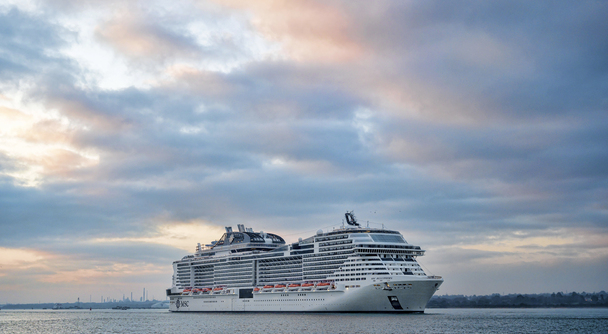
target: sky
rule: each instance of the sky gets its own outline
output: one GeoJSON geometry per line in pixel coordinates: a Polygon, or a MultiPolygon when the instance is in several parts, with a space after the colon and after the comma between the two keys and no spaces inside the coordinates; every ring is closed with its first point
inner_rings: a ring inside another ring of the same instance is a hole
{"type": "Polygon", "coordinates": [[[289,243],[341,225],[346,210],[353,210],[361,223],[401,231],[408,242],[427,250],[419,260],[428,274],[442,275],[445,281],[438,294],[529,293],[608,290],[608,19],[608,1],[392,1],[170,0],[134,1],[0,0],[0,303],[97,301],[133,294],[137,300],[145,287],[151,297],[162,300],[171,283],[172,263],[222,235],[225,226],[243,225],[283,236],[289,243]]]}

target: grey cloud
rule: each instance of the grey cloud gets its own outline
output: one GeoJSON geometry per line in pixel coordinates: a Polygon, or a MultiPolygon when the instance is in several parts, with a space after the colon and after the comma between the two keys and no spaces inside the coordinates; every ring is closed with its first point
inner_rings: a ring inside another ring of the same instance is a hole
{"type": "MultiPolygon", "coordinates": [[[[370,58],[347,64],[297,64],[289,61],[257,60],[227,73],[192,71],[147,89],[102,90],[96,87],[82,88],[76,84],[81,70],[68,59],[49,58],[43,50],[65,44],[64,31],[45,20],[14,11],[5,17],[12,27],[5,26],[1,60],[7,65],[2,84],[24,72],[38,84],[26,97],[52,107],[75,122],[89,126],[90,131],[73,131],[73,145],[94,150],[100,157],[99,165],[70,171],[69,178],[49,176],[39,188],[16,187],[9,176],[0,178],[0,243],[10,248],[47,240],[46,251],[83,254],[83,258],[99,260],[144,261],[158,264],[182,253],[170,247],[153,248],[143,244],[99,245],[60,245],[56,238],[138,235],[154,230],[155,216],[178,220],[203,219],[222,226],[245,220],[256,228],[289,232],[340,223],[343,211],[354,209],[363,222],[381,223],[406,232],[407,240],[418,245],[420,240],[408,238],[407,231],[426,240],[433,248],[482,242],[492,236],[513,237],[517,232],[539,237],[570,226],[606,233],[606,188],[607,133],[605,64],[599,56],[606,47],[605,22],[599,19],[605,6],[586,2],[567,5],[576,15],[565,15],[569,10],[530,3],[458,3],[430,2],[409,4],[393,3],[363,11],[346,6],[360,24],[356,30],[360,42],[373,49],[370,58]],[[371,85],[384,80],[424,106],[423,111],[463,113],[479,120],[465,124],[431,116],[408,117],[404,106],[383,104],[385,86],[371,85]],[[481,62],[463,50],[451,50],[460,41],[472,43],[486,39],[516,53],[503,64],[481,62]],[[360,126],[357,111],[367,110],[366,131],[360,126]],[[283,159],[285,165],[269,165],[274,158],[283,159]],[[464,105],[477,110],[458,109],[464,105]]],[[[206,51],[180,26],[170,28],[171,19],[146,22],[141,31],[160,37],[176,49],[167,58],[189,55],[223,57],[223,53],[239,56],[239,40],[233,46],[219,42],[206,51]]],[[[468,263],[504,255],[465,250],[442,262],[429,255],[430,265],[453,273],[455,284],[462,284],[468,272],[447,266],[451,263],[468,263]]],[[[11,158],[0,155],[0,168],[5,172],[18,167],[11,158]]],[[[561,257],[564,249],[547,249],[561,257]]],[[[531,268],[523,267],[512,272],[522,273],[531,268]]]]}
{"type": "MultiPolygon", "coordinates": [[[[143,263],[148,263],[163,266],[189,253],[173,247],[155,244],[150,244],[125,241],[110,243],[86,244],[78,240],[71,243],[66,241],[66,239],[49,239],[47,243],[39,246],[39,249],[53,253],[74,254],[78,254],[78,261],[90,261],[92,266],[100,264],[110,265],[116,263],[135,265],[143,263]],[[129,257],[124,255],[129,253],[129,257]]],[[[195,245],[192,245],[193,250],[195,245]]]]}
{"type": "Polygon", "coordinates": [[[46,18],[27,14],[13,8],[0,13],[0,62],[0,77],[2,86],[13,85],[19,81],[24,79],[23,75],[35,75],[41,72],[57,71],[62,67],[72,65],[69,60],[56,57],[46,53],[64,45],[75,37],[69,31],[58,25],[48,22],[46,18]]]}
{"type": "Polygon", "coordinates": [[[510,2],[491,3],[467,2],[378,3],[376,10],[362,13],[356,9],[353,14],[360,18],[357,32],[385,66],[384,75],[407,90],[416,89],[416,82],[426,87],[420,99],[444,100],[445,105],[431,103],[427,112],[448,116],[453,113],[460,113],[484,123],[505,120],[518,123],[536,119],[540,121],[560,115],[578,116],[606,108],[606,73],[608,63],[605,59],[608,41],[605,37],[608,27],[604,19],[608,10],[607,4],[591,1],[584,1],[562,7],[546,3],[510,2]],[[450,102],[454,108],[461,105],[470,110],[450,110],[450,102]],[[436,93],[426,92],[435,88],[436,93]]]}

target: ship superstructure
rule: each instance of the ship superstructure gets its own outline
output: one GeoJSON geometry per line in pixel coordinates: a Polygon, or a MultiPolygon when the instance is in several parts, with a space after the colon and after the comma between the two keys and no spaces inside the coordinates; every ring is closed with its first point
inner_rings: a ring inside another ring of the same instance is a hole
{"type": "Polygon", "coordinates": [[[288,245],[282,237],[272,233],[258,232],[239,224],[237,232],[228,227],[220,239],[204,246],[197,245],[196,252],[173,263],[174,272],[172,288],[167,290],[171,311],[303,311],[320,312],[324,311],[343,312],[423,312],[427,302],[444,280],[438,276],[428,276],[417,262],[417,257],[424,255],[424,250],[408,243],[398,231],[365,227],[360,227],[351,211],[345,214],[347,224],[328,232],[320,230],[313,236],[288,245]]]}

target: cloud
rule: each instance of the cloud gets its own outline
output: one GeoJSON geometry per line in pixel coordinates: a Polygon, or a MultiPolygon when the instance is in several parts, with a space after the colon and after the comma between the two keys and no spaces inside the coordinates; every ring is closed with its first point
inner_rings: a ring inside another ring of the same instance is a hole
{"type": "MultiPolygon", "coordinates": [[[[29,266],[38,261],[44,257],[38,251],[34,250],[20,249],[14,249],[1,247],[3,248],[0,248],[1,260],[0,264],[4,270],[4,271],[12,269],[16,267],[23,268],[29,266]]],[[[5,272],[2,276],[6,276],[5,272]]]]}
{"type": "MultiPolygon", "coordinates": [[[[0,151],[15,162],[12,168],[5,171],[6,174],[12,176],[24,185],[33,186],[38,186],[43,178],[57,176],[64,178],[69,178],[73,176],[75,171],[88,168],[97,164],[99,159],[94,150],[78,145],[74,139],[75,134],[83,129],[47,110],[38,110],[28,113],[15,109],[0,106],[0,119],[2,123],[0,151]]],[[[12,101],[4,99],[10,105],[12,101]]]]}
{"type": "Polygon", "coordinates": [[[145,243],[171,246],[180,249],[188,251],[192,251],[194,246],[199,243],[204,245],[210,243],[224,233],[223,228],[216,226],[209,226],[209,223],[203,222],[193,221],[184,223],[178,222],[167,223],[157,227],[158,232],[149,236],[139,237],[124,237],[96,238],[91,241],[96,244],[104,244],[119,245],[127,243],[145,243]]]}
{"type": "Polygon", "coordinates": [[[52,0],[33,7],[2,7],[0,17],[0,104],[0,243],[4,249],[25,251],[19,256],[42,256],[36,268],[19,261],[4,277],[13,284],[24,276],[33,284],[42,280],[65,293],[71,283],[89,280],[127,286],[139,279],[155,280],[160,295],[171,272],[163,266],[191,251],[196,244],[220,237],[221,227],[246,221],[248,226],[285,235],[291,242],[314,233],[317,229],[340,224],[343,210],[356,210],[362,222],[404,231],[407,240],[430,250],[422,262],[455,283],[445,290],[468,292],[466,274],[496,278],[482,269],[499,262],[514,273],[490,266],[516,282],[534,262],[543,264],[535,273],[544,278],[560,261],[584,260],[580,267],[587,272],[605,256],[606,211],[606,83],[604,3],[584,2],[559,6],[521,2],[476,3],[378,2],[362,7],[353,2],[195,2],[136,4],[88,2],[74,6],[52,0]],[[145,267],[150,278],[119,272],[130,265],[145,267]],[[69,272],[79,279],[70,283],[60,278],[69,272]]]}
{"type": "Polygon", "coordinates": [[[10,8],[1,7],[0,12],[0,27],[2,31],[2,39],[0,43],[0,49],[5,50],[0,57],[0,87],[5,90],[18,84],[22,86],[29,76],[36,74],[41,71],[47,72],[56,71],[58,66],[69,66],[69,61],[55,56],[53,50],[63,46],[73,37],[68,30],[56,24],[50,23],[42,17],[25,13],[15,8],[10,8]]]}
{"type": "MultiPolygon", "coordinates": [[[[118,259],[97,259],[86,256],[79,256],[54,253],[46,253],[24,262],[23,258],[12,266],[4,264],[0,275],[1,289],[5,301],[16,303],[25,302],[30,298],[19,291],[25,291],[35,294],[37,299],[44,298],[43,302],[66,301],[72,302],[79,298],[83,302],[85,295],[91,292],[95,293],[96,301],[100,294],[107,297],[111,295],[114,299],[122,299],[122,295],[131,291],[139,291],[142,285],[147,286],[150,292],[150,299],[154,293],[156,298],[162,298],[162,292],[166,284],[157,284],[162,278],[171,274],[170,269],[164,264],[153,263],[150,259],[141,262],[135,261],[122,262],[118,259]]],[[[2,248],[0,252],[3,256],[19,253],[30,254],[41,254],[37,250],[19,250],[2,248]]],[[[130,250],[141,251],[142,247],[130,250]]],[[[120,255],[124,258],[124,252],[120,255]]]]}
{"type": "Polygon", "coordinates": [[[218,1],[220,4],[252,13],[251,24],[267,38],[279,42],[289,57],[298,61],[309,62],[327,62],[336,63],[353,60],[359,57],[363,52],[362,48],[351,35],[354,23],[341,9],[341,6],[331,3],[316,1],[303,1],[295,3],[281,0],[258,1],[254,2],[229,1],[218,1]]]}
{"type": "Polygon", "coordinates": [[[161,60],[178,56],[189,57],[201,56],[194,40],[188,38],[182,34],[175,33],[141,19],[126,15],[103,23],[96,30],[96,34],[99,39],[111,45],[118,51],[130,57],[137,59],[157,59],[161,60]]]}

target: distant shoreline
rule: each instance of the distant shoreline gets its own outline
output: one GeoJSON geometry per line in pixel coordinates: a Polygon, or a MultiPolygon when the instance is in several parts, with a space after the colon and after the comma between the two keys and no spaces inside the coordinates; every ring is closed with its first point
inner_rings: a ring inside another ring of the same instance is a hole
{"type": "Polygon", "coordinates": [[[154,301],[138,302],[132,302],[128,301],[99,303],[91,302],[60,303],[40,303],[8,304],[0,305],[0,309],[4,310],[31,309],[40,310],[45,309],[52,310],[59,305],[55,310],[66,310],[89,309],[111,309],[118,306],[127,307],[130,309],[167,309],[169,306],[162,306],[162,303],[166,303],[169,301],[152,300],[154,301]]]}
{"type": "MultiPolygon", "coordinates": [[[[427,304],[426,308],[608,308],[608,292],[602,291],[600,292],[588,293],[584,292],[580,293],[575,292],[567,293],[560,292],[554,293],[530,294],[512,294],[502,295],[498,294],[486,295],[451,295],[433,296],[427,304]]],[[[166,301],[153,300],[144,302],[131,302],[127,301],[98,303],[91,302],[69,303],[61,303],[59,310],[82,309],[111,309],[117,306],[127,307],[131,309],[167,309],[166,301]]],[[[8,304],[0,305],[0,309],[12,310],[23,309],[52,309],[59,303],[27,303],[23,304],[8,304]]]]}
{"type": "Polygon", "coordinates": [[[602,291],[600,292],[588,293],[584,292],[580,293],[575,292],[567,293],[560,292],[554,293],[532,294],[517,294],[499,295],[501,294],[464,296],[465,295],[453,295],[433,296],[427,305],[427,308],[599,308],[608,307],[608,293],[602,291]]]}

